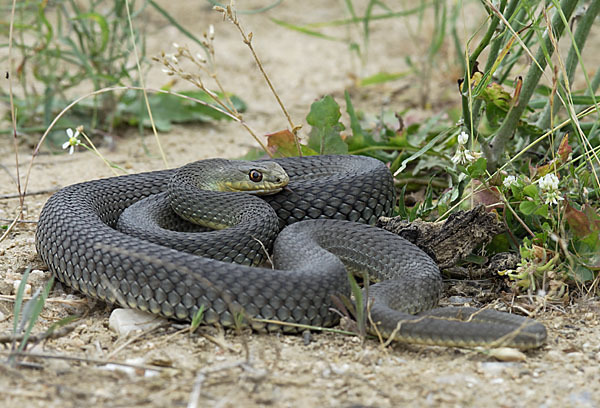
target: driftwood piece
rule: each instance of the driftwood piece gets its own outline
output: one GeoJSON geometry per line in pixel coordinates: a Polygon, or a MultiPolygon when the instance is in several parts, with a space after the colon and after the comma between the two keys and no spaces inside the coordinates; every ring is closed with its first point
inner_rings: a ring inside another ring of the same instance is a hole
{"type": "Polygon", "coordinates": [[[460,211],[449,216],[447,220],[432,223],[419,220],[409,223],[399,217],[380,217],[377,226],[401,236],[418,246],[434,259],[441,269],[450,268],[468,255],[477,247],[483,243],[487,243],[496,235],[504,231],[503,225],[498,222],[495,214],[486,212],[482,204],[469,211],[460,211]]]}

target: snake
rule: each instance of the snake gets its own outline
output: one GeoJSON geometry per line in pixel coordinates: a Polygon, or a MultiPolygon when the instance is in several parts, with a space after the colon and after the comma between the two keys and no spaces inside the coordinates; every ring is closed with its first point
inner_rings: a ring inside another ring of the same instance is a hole
{"type": "Polygon", "coordinates": [[[210,159],[197,161],[179,168],[112,177],[66,186],[51,196],[41,211],[36,233],[36,250],[55,277],[69,288],[108,303],[133,308],[181,321],[201,320],[203,324],[234,328],[247,327],[259,332],[299,333],[309,328],[324,328],[338,325],[344,299],[355,299],[355,312],[362,311],[372,334],[400,342],[460,347],[505,346],[527,349],[541,346],[547,337],[545,326],[533,319],[499,311],[469,307],[437,307],[442,291],[442,276],[434,260],[415,245],[397,235],[373,226],[379,217],[392,214],[396,199],[393,177],[384,162],[366,156],[326,155],[282,158],[250,162],[210,159]],[[353,291],[349,273],[366,278],[363,292],[353,291]],[[273,267],[264,266],[265,257],[273,262],[273,267]]]}

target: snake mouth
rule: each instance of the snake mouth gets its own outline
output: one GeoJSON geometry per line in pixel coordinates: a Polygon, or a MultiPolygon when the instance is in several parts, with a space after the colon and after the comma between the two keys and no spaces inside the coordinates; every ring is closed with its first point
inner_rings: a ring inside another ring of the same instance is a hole
{"type": "Polygon", "coordinates": [[[279,188],[260,189],[256,190],[237,190],[235,191],[256,195],[264,195],[262,196],[272,195],[276,194],[280,192],[285,188],[281,187],[279,188]]]}
{"type": "Polygon", "coordinates": [[[260,187],[256,185],[251,185],[235,183],[223,183],[219,186],[218,191],[236,192],[245,193],[256,195],[271,195],[276,194],[283,190],[287,186],[268,183],[264,183],[260,187]]]}
{"type": "Polygon", "coordinates": [[[283,187],[279,188],[278,188],[267,190],[262,190],[254,192],[250,192],[250,193],[254,193],[258,195],[271,195],[276,194],[280,192],[285,188],[283,187]]]}

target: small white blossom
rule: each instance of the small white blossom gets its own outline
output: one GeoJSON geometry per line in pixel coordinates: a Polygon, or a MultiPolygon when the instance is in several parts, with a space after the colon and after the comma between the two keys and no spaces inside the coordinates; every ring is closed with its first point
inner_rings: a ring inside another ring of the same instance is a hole
{"type": "Polygon", "coordinates": [[[465,146],[469,139],[469,135],[466,132],[462,131],[458,136],[458,142],[459,144],[465,146]]]}
{"type": "Polygon", "coordinates": [[[561,193],[558,190],[554,191],[547,191],[544,198],[545,204],[550,204],[557,205],[559,201],[563,201],[565,199],[559,194],[561,193]]]}
{"type": "Polygon", "coordinates": [[[172,46],[177,49],[180,48],[179,44],[175,42],[174,43],[173,41],[172,46]]]}
{"type": "Polygon", "coordinates": [[[516,177],[512,175],[510,175],[504,178],[503,183],[504,187],[509,188],[512,186],[516,186],[518,183],[518,181],[516,177]]]}
{"type": "Polygon", "coordinates": [[[197,60],[201,63],[205,63],[208,61],[199,53],[197,53],[196,56],[197,60]]]}
{"type": "Polygon", "coordinates": [[[539,179],[539,185],[541,189],[545,191],[556,190],[558,189],[559,181],[558,177],[554,174],[550,173],[539,179]]]}
{"type": "Polygon", "coordinates": [[[453,163],[462,165],[467,164],[473,162],[478,159],[481,155],[481,153],[471,151],[467,149],[462,145],[459,145],[457,150],[455,154],[451,159],[453,163]]]}
{"type": "Polygon", "coordinates": [[[554,174],[547,174],[538,180],[540,188],[544,194],[544,200],[546,204],[551,204],[556,205],[560,201],[564,200],[560,193],[558,189],[559,183],[558,177],[554,174]]]}
{"type": "Polygon", "coordinates": [[[75,134],[71,128],[69,128],[65,130],[69,139],[64,143],[63,142],[62,148],[65,149],[69,148],[69,154],[73,154],[74,150],[74,147],[79,145],[82,143],[81,142],[78,138],[79,134],[80,134],[79,130],[75,130],[75,134]]]}
{"type": "Polygon", "coordinates": [[[172,63],[177,64],[178,62],[178,60],[176,56],[172,54],[166,54],[165,57],[166,58],[170,60],[171,60],[172,63]]]}

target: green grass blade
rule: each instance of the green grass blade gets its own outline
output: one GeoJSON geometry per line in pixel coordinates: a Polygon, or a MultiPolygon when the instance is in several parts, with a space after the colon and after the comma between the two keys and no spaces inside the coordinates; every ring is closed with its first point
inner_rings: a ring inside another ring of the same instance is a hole
{"type": "Polygon", "coordinates": [[[23,302],[24,292],[31,269],[29,266],[25,271],[22,278],[16,293],[14,309],[13,310],[14,317],[13,328],[13,334],[15,337],[18,333],[17,330],[19,323],[23,302]]]}
{"type": "MultiPolygon", "coordinates": [[[[283,0],[277,0],[272,3],[262,7],[255,9],[243,9],[241,10],[236,8],[236,13],[241,14],[256,14],[265,12],[279,5],[283,0]]],[[[225,8],[226,4],[218,2],[214,0],[207,0],[208,2],[214,6],[217,6],[225,8]]]]}
{"type": "MultiPolygon", "coordinates": [[[[363,294],[363,291],[358,284],[352,273],[348,271],[347,274],[351,289],[352,294],[354,297],[356,306],[355,310],[356,316],[356,320],[360,335],[363,340],[366,335],[366,317],[365,313],[366,309],[366,306],[363,294]]],[[[365,277],[365,284],[368,284],[368,277],[365,277]]]]}
{"type": "Polygon", "coordinates": [[[193,333],[199,327],[203,320],[203,315],[205,310],[205,306],[201,305],[197,312],[193,315],[192,321],[190,325],[190,333],[193,333]]]}
{"type": "MultiPolygon", "coordinates": [[[[420,13],[424,11],[434,3],[434,1],[429,2],[424,2],[420,5],[411,9],[401,11],[370,15],[370,21],[390,19],[401,17],[405,17],[420,13]]],[[[316,28],[342,26],[364,22],[364,17],[353,17],[344,19],[334,20],[327,22],[308,23],[303,27],[315,29],[316,28]]]]}
{"type": "Polygon", "coordinates": [[[385,72],[380,72],[370,76],[360,79],[360,86],[366,86],[388,82],[403,78],[407,76],[412,73],[412,69],[408,71],[391,73],[385,72]]]}
{"type": "Polygon", "coordinates": [[[299,32],[308,35],[327,40],[342,42],[346,40],[343,39],[324,34],[318,31],[311,29],[306,26],[302,26],[290,23],[271,17],[270,20],[279,25],[285,28],[299,32]]]}
{"type": "Polygon", "coordinates": [[[199,39],[190,32],[184,28],[181,24],[164,9],[159,6],[154,0],[147,0],[149,4],[153,7],[174,26],[183,34],[199,45],[205,50],[205,47],[200,39],[199,39]]]}
{"type": "Polygon", "coordinates": [[[105,51],[107,45],[109,40],[109,33],[110,35],[108,24],[106,20],[103,16],[98,13],[94,12],[90,12],[86,13],[83,13],[75,17],[75,19],[80,20],[90,20],[95,22],[99,25],[100,29],[101,37],[101,42],[100,46],[95,52],[99,54],[105,51]]]}
{"type": "Polygon", "coordinates": [[[32,302],[33,306],[31,310],[31,315],[26,317],[23,313],[23,319],[27,318],[28,324],[26,331],[18,349],[19,353],[23,351],[26,345],[32,330],[44,306],[46,300],[52,287],[54,281],[54,277],[51,277],[40,296],[38,291],[32,298],[28,303],[32,302]]]}

